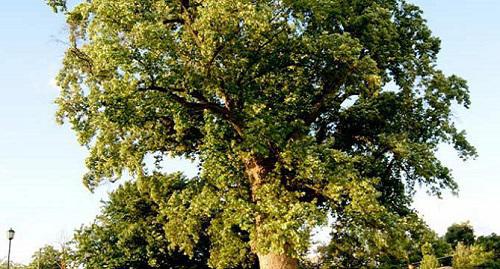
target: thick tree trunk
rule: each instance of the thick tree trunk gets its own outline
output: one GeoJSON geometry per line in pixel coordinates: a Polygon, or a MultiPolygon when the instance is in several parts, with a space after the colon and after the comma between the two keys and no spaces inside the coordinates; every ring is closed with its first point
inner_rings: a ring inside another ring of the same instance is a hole
{"type": "MultiPolygon", "coordinates": [[[[253,202],[257,203],[259,199],[256,195],[259,189],[265,182],[265,178],[269,171],[269,164],[265,164],[255,159],[249,159],[245,164],[246,168],[246,172],[249,178],[251,185],[253,202]]],[[[298,263],[297,259],[291,257],[286,255],[282,255],[271,253],[265,254],[261,254],[257,252],[258,259],[260,269],[298,269],[298,263]]],[[[257,216],[255,221],[257,233],[259,233],[259,225],[263,220],[261,216],[257,216]]],[[[266,235],[258,234],[256,236],[264,236],[266,235]]],[[[256,250],[253,248],[254,252],[256,250]]]]}
{"type": "Polygon", "coordinates": [[[260,269],[297,269],[298,267],[298,263],[297,259],[284,255],[280,255],[269,253],[271,254],[261,255],[259,253],[258,257],[259,261],[260,269]]]}

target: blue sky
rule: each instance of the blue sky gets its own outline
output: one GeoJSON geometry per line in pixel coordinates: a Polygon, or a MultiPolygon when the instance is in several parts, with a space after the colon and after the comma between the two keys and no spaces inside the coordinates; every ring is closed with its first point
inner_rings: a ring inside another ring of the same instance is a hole
{"type": "Polygon", "coordinates": [[[443,200],[432,199],[424,194],[417,195],[416,206],[424,216],[428,223],[442,234],[451,223],[459,221],[470,220],[475,227],[478,233],[500,233],[500,184],[499,176],[500,158],[498,154],[500,150],[500,144],[498,139],[500,135],[500,106],[498,102],[500,95],[498,79],[500,78],[500,55],[497,50],[500,46],[500,2],[495,0],[418,0],[413,1],[424,9],[426,17],[433,32],[442,39],[442,49],[438,64],[448,74],[456,73],[468,80],[471,93],[472,106],[470,110],[455,110],[456,120],[459,126],[467,130],[469,139],[478,148],[479,156],[476,160],[464,163],[456,158],[452,151],[446,147],[440,152],[440,156],[452,169],[461,189],[459,197],[445,196],[443,200]]]}
{"type": "MultiPolygon", "coordinates": [[[[0,259],[5,259],[8,243],[2,232],[13,226],[17,233],[13,243],[12,259],[17,262],[27,262],[34,251],[45,244],[55,244],[70,237],[73,230],[82,224],[90,222],[98,211],[100,202],[114,186],[106,184],[93,195],[82,186],[80,178],[84,171],[83,163],[86,153],[76,142],[75,138],[68,126],[56,126],[54,118],[55,106],[52,101],[58,95],[53,80],[65,47],[59,40],[63,40],[66,34],[63,17],[52,14],[49,8],[45,7],[42,0],[18,0],[4,2],[0,10],[0,259]]],[[[457,159],[451,150],[445,146],[439,153],[443,160],[452,168],[461,187],[460,197],[446,196],[441,200],[430,198],[423,193],[418,193],[415,204],[431,227],[442,233],[453,222],[471,220],[479,234],[495,232],[500,234],[500,217],[498,206],[500,202],[499,159],[500,145],[498,138],[500,134],[500,93],[497,89],[497,81],[500,77],[500,55],[497,50],[500,46],[500,2],[496,0],[415,0],[424,10],[429,23],[435,34],[441,37],[443,43],[439,66],[449,74],[456,73],[469,80],[473,104],[472,109],[467,111],[456,109],[455,114],[460,127],[467,129],[471,141],[477,146],[480,156],[477,160],[464,163],[457,159]]],[[[170,169],[190,170],[189,165],[174,160],[169,165],[170,169]]]]}

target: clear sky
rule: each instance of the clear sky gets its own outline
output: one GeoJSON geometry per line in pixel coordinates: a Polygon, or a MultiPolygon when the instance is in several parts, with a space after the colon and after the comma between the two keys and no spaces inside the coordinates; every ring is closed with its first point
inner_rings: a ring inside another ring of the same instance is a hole
{"type": "MultiPolygon", "coordinates": [[[[54,118],[55,107],[52,100],[58,95],[53,80],[66,46],[57,40],[64,40],[66,33],[63,18],[54,14],[43,4],[44,0],[17,0],[3,2],[0,11],[0,258],[6,258],[8,241],[3,232],[12,227],[17,231],[13,244],[12,259],[17,262],[28,262],[32,253],[45,244],[54,244],[70,238],[72,231],[83,223],[89,223],[99,211],[100,202],[113,187],[110,183],[102,187],[94,195],[87,191],[80,182],[84,170],[83,163],[86,153],[76,142],[75,137],[68,126],[56,126],[54,118]]],[[[442,234],[451,223],[470,219],[479,234],[495,232],[500,234],[500,182],[499,178],[500,126],[500,92],[497,87],[500,76],[500,0],[413,0],[424,9],[426,17],[435,34],[441,37],[443,43],[439,66],[449,74],[456,73],[467,79],[471,89],[473,105],[470,111],[456,110],[456,119],[460,126],[468,130],[470,140],[478,149],[480,156],[477,160],[464,163],[458,160],[448,148],[444,148],[439,154],[452,169],[461,187],[460,197],[446,196],[441,200],[430,198],[423,193],[418,194],[415,204],[431,227],[442,234]]],[[[170,169],[190,170],[190,166],[177,161],[169,164],[170,169]]]]}

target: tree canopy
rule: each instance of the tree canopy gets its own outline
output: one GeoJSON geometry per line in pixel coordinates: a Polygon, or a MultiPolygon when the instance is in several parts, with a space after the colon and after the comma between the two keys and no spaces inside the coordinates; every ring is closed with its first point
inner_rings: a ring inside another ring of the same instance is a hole
{"type": "Polygon", "coordinates": [[[296,268],[298,259],[309,247],[311,229],[327,224],[328,217],[334,220],[333,229],[354,222],[363,223],[379,246],[389,243],[384,227],[403,222],[411,212],[410,205],[415,184],[426,186],[430,193],[440,195],[444,188],[456,192],[457,186],[450,172],[435,155],[440,144],[451,144],[462,158],[475,157],[475,149],[467,142],[464,132],[456,128],[453,120],[452,107],[457,104],[469,108],[470,102],[466,82],[458,76],[447,76],[435,66],[441,41],[432,35],[419,8],[402,0],[312,0],[308,1],[238,0],[83,0],[67,10],[64,1],[49,0],[49,4],[66,15],[70,31],[68,48],[57,80],[60,87],[58,119],[71,124],[81,144],[90,149],[84,182],[91,190],[104,180],[117,181],[126,174],[138,180],[142,191],[151,195],[159,207],[170,248],[192,255],[203,234],[207,234],[211,242],[209,264],[213,268],[231,268],[248,259],[249,255],[257,255],[261,268],[296,268]],[[191,158],[199,163],[199,174],[193,178],[163,172],[161,164],[168,157],[191,158]]]}
{"type": "Polygon", "coordinates": [[[482,247],[485,251],[490,252],[492,256],[490,260],[484,265],[484,268],[495,269],[500,269],[500,236],[494,233],[492,234],[483,236],[479,236],[476,241],[477,245],[482,247]]]}
{"type": "Polygon", "coordinates": [[[456,247],[458,243],[462,243],[467,246],[474,244],[475,240],[474,230],[470,222],[464,222],[462,223],[456,223],[448,227],[446,234],[445,233],[444,239],[454,248],[456,247]]]}
{"type": "MultiPolygon", "coordinates": [[[[473,245],[469,246],[465,245],[460,241],[456,246],[453,256],[453,268],[458,269],[470,269],[477,268],[481,266],[486,264],[492,260],[493,256],[493,252],[486,252],[482,246],[478,245],[473,245]]],[[[484,267],[487,268],[492,268],[490,267],[484,267]]]]}
{"type": "Polygon", "coordinates": [[[432,263],[433,258],[438,257],[444,257],[450,255],[452,251],[450,245],[429,228],[416,214],[410,214],[396,222],[376,227],[384,230],[378,230],[367,224],[352,222],[343,225],[344,229],[340,230],[341,226],[337,225],[331,235],[332,239],[325,247],[321,248],[321,268],[379,268],[383,269],[396,268],[400,268],[409,264],[421,263],[427,252],[426,262],[432,263]]]}
{"type": "Polygon", "coordinates": [[[72,262],[72,253],[69,247],[65,241],[59,249],[58,249],[51,245],[47,245],[41,248],[33,254],[32,259],[29,265],[24,268],[31,269],[65,269],[74,268],[72,262]]]}
{"type": "Polygon", "coordinates": [[[439,266],[439,262],[435,255],[431,244],[427,243],[422,246],[422,252],[423,258],[421,263],[420,264],[419,268],[422,269],[437,269],[439,266]]]}
{"type": "MultiPolygon", "coordinates": [[[[207,263],[210,242],[205,237],[194,247],[192,259],[176,250],[169,249],[169,242],[165,237],[160,213],[157,206],[148,195],[138,191],[136,183],[127,182],[109,195],[109,201],[105,202],[101,213],[91,225],[84,226],[75,232],[73,243],[73,261],[76,267],[90,269],[106,268],[115,269],[139,268],[146,269],[162,268],[183,269],[199,269],[208,268],[207,263]]],[[[251,265],[249,260],[246,265],[251,265]]]]}

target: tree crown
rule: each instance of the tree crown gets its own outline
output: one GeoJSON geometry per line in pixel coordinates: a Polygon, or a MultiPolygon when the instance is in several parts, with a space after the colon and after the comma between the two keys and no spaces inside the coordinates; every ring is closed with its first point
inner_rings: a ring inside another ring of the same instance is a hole
{"type": "MultiPolygon", "coordinates": [[[[355,216],[365,216],[362,222],[377,227],[410,213],[409,207],[415,184],[426,185],[430,192],[438,195],[446,188],[456,191],[457,187],[448,168],[437,159],[435,152],[441,143],[451,144],[464,159],[475,155],[475,150],[453,123],[452,107],[455,103],[468,108],[470,102],[466,82],[458,76],[447,76],[435,66],[440,43],[431,33],[418,7],[401,0],[316,0],[312,1],[234,0],[94,0],[82,2],[67,11],[63,1],[49,1],[57,10],[65,12],[70,30],[70,42],[58,80],[60,90],[58,120],[70,122],[81,143],[90,149],[84,183],[92,189],[103,180],[117,180],[126,172],[142,181],[143,189],[156,199],[165,215],[167,233],[172,237],[174,246],[190,254],[206,219],[211,219],[208,234],[212,238],[211,265],[220,268],[233,266],[245,259],[247,252],[262,253],[270,252],[298,256],[307,249],[311,228],[325,224],[329,215],[341,222],[355,216]],[[161,163],[167,156],[181,156],[198,160],[200,174],[193,179],[162,173],[161,163]],[[155,185],[158,180],[164,180],[169,187],[155,185]]],[[[384,244],[384,236],[378,236],[379,243],[384,244]]]]}

